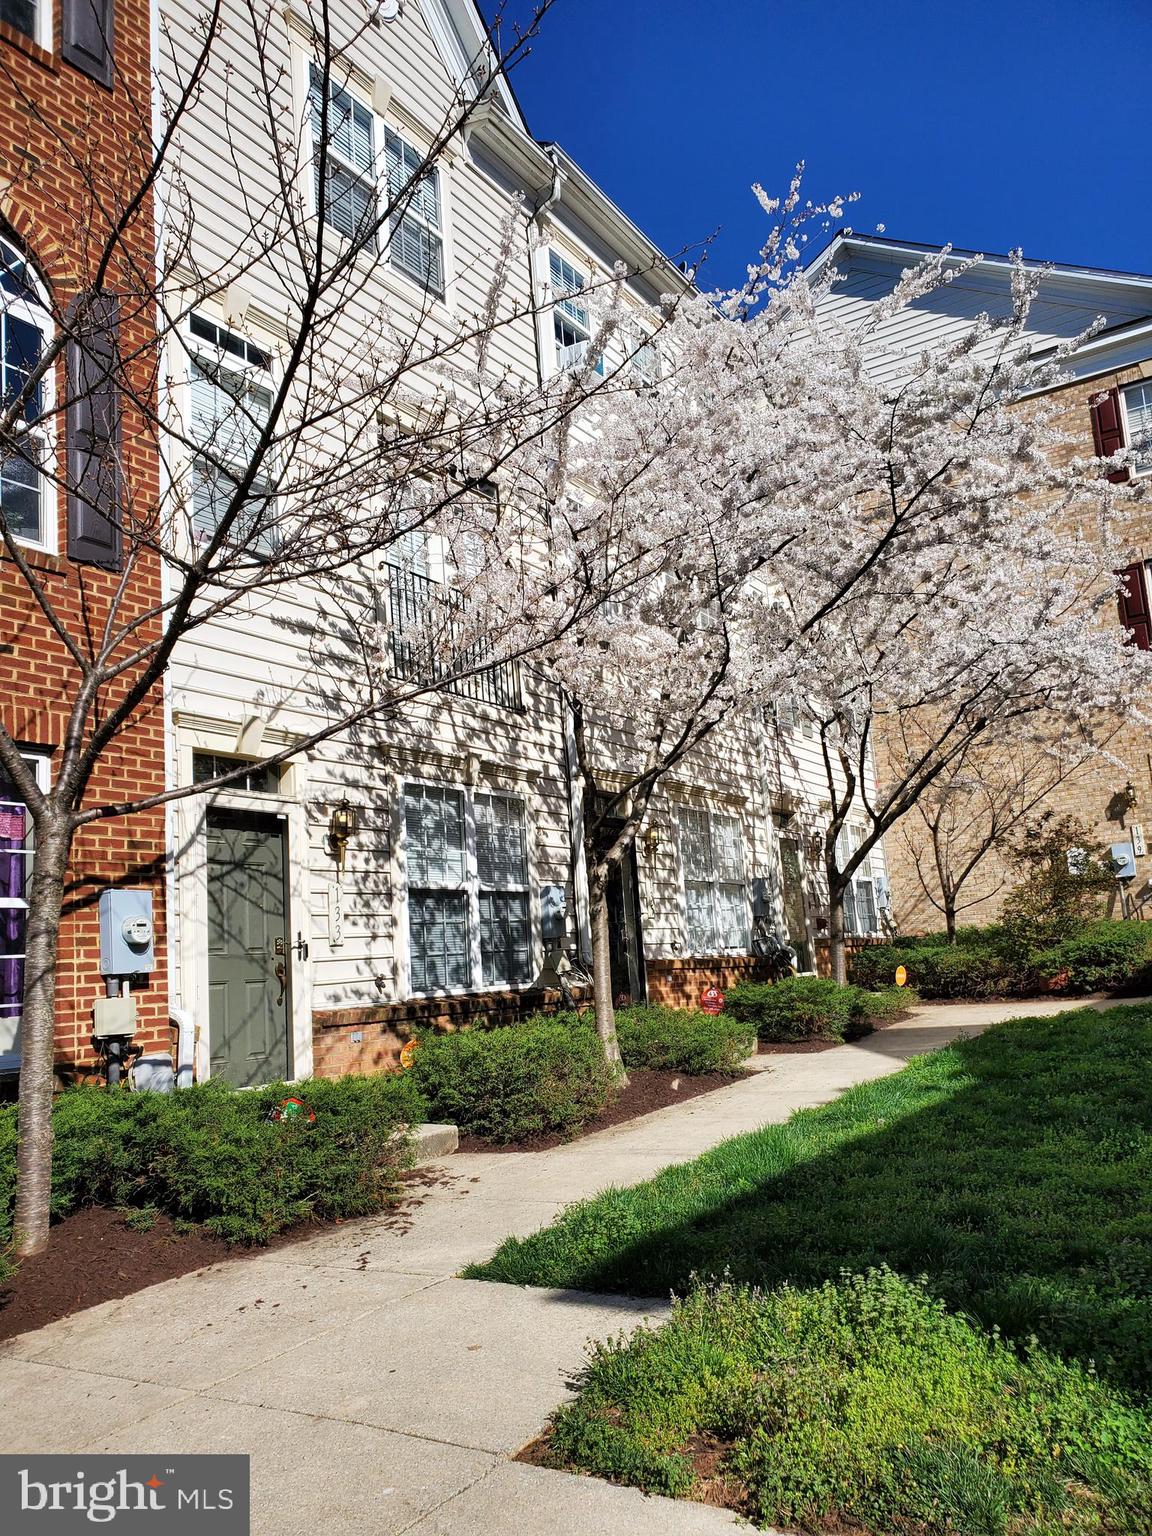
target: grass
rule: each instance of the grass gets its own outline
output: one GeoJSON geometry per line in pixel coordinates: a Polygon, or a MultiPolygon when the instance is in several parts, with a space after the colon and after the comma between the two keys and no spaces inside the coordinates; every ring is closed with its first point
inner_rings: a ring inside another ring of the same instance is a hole
{"type": "Polygon", "coordinates": [[[1044,1349],[1093,1368],[1119,1388],[1148,1391],[1152,1378],[1152,1007],[1133,1007],[1014,1021],[922,1058],[883,1080],[854,1088],[826,1107],[798,1112],[788,1123],[741,1136],[633,1188],[612,1190],[569,1208],[553,1225],[525,1239],[508,1239],[491,1261],[465,1272],[474,1278],[650,1296],[689,1291],[694,1276],[767,1287],[809,1286],[884,1265],[905,1276],[924,1276],[931,1293],[1023,1346],[1033,1334],[1044,1349]]]}
{"type": "Polygon", "coordinates": [[[922,1287],[883,1270],[804,1290],[785,1285],[770,1293],[727,1287],[694,1289],[665,1327],[594,1348],[576,1401],[556,1413],[542,1461],[608,1476],[651,1492],[708,1499],[735,1506],[760,1523],[802,1528],[972,1536],[1145,1536],[1152,1523],[1152,1419],[1084,1368],[1065,1364],[1032,1346],[1019,1353],[945,1308],[922,1287]]]}

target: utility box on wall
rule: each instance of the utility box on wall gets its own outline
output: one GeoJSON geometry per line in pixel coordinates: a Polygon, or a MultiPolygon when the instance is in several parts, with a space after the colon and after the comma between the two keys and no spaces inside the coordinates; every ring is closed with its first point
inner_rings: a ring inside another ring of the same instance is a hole
{"type": "Polygon", "coordinates": [[[566,896],[564,886],[550,884],[542,886],[540,893],[540,911],[541,939],[545,944],[563,942],[566,935],[566,896]]]}
{"type": "Polygon", "coordinates": [[[155,967],[154,938],[151,891],[146,889],[110,889],[102,892],[99,899],[100,941],[100,969],[102,975],[123,977],[149,972],[155,967]]]}

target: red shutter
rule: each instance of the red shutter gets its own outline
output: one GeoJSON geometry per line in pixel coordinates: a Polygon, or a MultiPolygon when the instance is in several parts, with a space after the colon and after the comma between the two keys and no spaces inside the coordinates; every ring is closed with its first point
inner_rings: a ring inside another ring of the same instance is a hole
{"type": "Polygon", "coordinates": [[[1146,568],[1144,562],[1136,562],[1119,573],[1122,583],[1118,596],[1120,621],[1123,626],[1133,631],[1130,643],[1141,649],[1152,650],[1152,613],[1149,606],[1149,587],[1146,568]]]}
{"type": "MultiPolygon", "coordinates": [[[[1125,447],[1119,390],[1113,388],[1096,397],[1090,406],[1096,456],[1103,458],[1109,457],[1125,447]]],[[[1125,468],[1109,473],[1108,478],[1110,482],[1121,483],[1129,479],[1129,470],[1125,468]]]]}

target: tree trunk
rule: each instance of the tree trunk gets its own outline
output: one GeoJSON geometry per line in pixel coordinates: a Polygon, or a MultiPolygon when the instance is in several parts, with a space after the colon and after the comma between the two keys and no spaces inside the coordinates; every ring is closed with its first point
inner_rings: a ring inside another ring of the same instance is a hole
{"type": "Polygon", "coordinates": [[[829,946],[832,978],[843,986],[847,981],[847,959],[844,923],[844,888],[829,879],[829,946]]]}
{"type": "Polygon", "coordinates": [[[609,915],[605,879],[597,877],[590,884],[593,992],[596,1029],[601,1041],[605,1058],[615,1075],[620,1088],[628,1087],[628,1080],[622,1059],[616,1029],[612,987],[609,915]]]}
{"type": "Polygon", "coordinates": [[[21,1259],[41,1252],[47,1245],[51,1194],[53,1075],[57,954],[65,875],[72,837],[64,820],[44,818],[36,825],[32,876],[29,890],[24,987],[21,1020],[21,1061],[19,1077],[19,1130],[17,1152],[17,1185],[13,1227],[14,1251],[21,1259]]]}
{"type": "Polygon", "coordinates": [[[956,897],[945,894],[944,899],[944,912],[948,941],[952,944],[956,944],[957,927],[956,897]]]}

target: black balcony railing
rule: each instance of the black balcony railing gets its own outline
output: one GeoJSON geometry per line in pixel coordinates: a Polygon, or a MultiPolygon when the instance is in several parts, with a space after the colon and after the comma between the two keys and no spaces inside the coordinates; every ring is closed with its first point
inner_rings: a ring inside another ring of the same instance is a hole
{"type": "Polygon", "coordinates": [[[477,702],[513,710],[523,709],[520,669],[517,662],[504,661],[470,671],[484,660],[485,648],[481,642],[457,648],[453,643],[454,614],[463,608],[463,597],[438,582],[400,566],[386,567],[388,586],[388,622],[394,673],[406,681],[429,684],[449,679],[443,686],[456,695],[477,702]],[[434,645],[434,637],[448,641],[447,645],[434,645]],[[467,670],[468,676],[454,678],[452,674],[467,670]]]}

